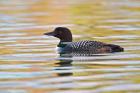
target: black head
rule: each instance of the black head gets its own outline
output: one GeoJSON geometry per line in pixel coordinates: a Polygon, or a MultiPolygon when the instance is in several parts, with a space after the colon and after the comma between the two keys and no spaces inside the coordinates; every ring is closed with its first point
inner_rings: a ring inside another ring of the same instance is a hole
{"type": "Polygon", "coordinates": [[[55,30],[53,32],[45,33],[45,35],[52,36],[59,38],[62,42],[71,42],[72,40],[72,36],[71,32],[68,28],[64,27],[59,27],[55,28],[55,30]]]}

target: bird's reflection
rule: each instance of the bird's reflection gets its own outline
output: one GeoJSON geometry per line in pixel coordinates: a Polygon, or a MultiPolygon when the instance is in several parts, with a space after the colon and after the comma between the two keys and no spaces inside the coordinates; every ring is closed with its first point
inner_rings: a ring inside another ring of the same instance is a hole
{"type": "Polygon", "coordinates": [[[63,54],[60,53],[59,60],[59,62],[55,64],[57,64],[57,67],[60,67],[56,69],[63,72],[64,71],[66,72],[62,73],[58,73],[58,76],[72,76],[73,74],[73,73],[69,71],[72,71],[72,58],[71,60],[72,56],[68,56],[67,54],[67,56],[63,54]]]}
{"type": "Polygon", "coordinates": [[[56,63],[58,68],[54,70],[58,70],[63,72],[64,70],[64,73],[58,73],[59,76],[69,76],[73,75],[72,70],[73,72],[72,68],[73,70],[73,64],[72,66],[73,58],[74,57],[87,57],[91,56],[89,57],[102,56],[108,56],[105,54],[95,54],[88,52],[90,51],[85,52],[87,51],[81,52],[83,51],[79,52],[81,51],[77,52],[59,52],[59,59],[58,57],[59,62],[57,63],[56,63]]]}

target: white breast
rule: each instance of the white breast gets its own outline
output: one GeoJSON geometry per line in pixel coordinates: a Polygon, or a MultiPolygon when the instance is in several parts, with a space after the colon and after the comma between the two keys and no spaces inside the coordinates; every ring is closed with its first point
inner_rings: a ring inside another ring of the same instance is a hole
{"type": "Polygon", "coordinates": [[[62,48],[61,47],[56,47],[55,51],[56,50],[59,54],[62,50],[62,48]]]}

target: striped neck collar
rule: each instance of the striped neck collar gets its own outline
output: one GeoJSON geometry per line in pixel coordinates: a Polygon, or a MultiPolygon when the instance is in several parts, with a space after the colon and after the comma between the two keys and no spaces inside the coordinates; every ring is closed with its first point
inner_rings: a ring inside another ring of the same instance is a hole
{"type": "Polygon", "coordinates": [[[59,41],[61,42],[56,46],[58,47],[62,47],[62,48],[71,43],[72,42],[63,42],[59,41]]]}

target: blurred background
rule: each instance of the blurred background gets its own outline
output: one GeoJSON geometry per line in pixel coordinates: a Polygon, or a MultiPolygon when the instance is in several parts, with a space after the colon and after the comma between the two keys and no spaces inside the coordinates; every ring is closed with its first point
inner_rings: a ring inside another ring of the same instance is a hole
{"type": "Polygon", "coordinates": [[[0,0],[0,93],[140,93],[140,0],[0,0]],[[90,56],[70,57],[66,58],[59,55],[55,49],[59,41],[57,38],[44,36],[43,33],[52,31],[55,27],[61,27],[61,26],[70,28],[72,30],[74,41],[85,40],[94,40],[121,45],[126,50],[120,53],[106,54],[101,55],[97,56],[90,56]]]}

